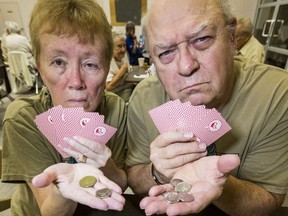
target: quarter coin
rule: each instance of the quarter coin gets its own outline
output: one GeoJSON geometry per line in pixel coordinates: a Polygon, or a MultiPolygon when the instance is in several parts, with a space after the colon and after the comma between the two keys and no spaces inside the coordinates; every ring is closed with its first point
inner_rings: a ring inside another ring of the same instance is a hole
{"type": "Polygon", "coordinates": [[[178,193],[174,191],[168,191],[170,192],[166,192],[162,195],[164,196],[164,200],[171,204],[179,202],[178,201],[178,193]]]}
{"type": "Polygon", "coordinates": [[[178,193],[178,201],[185,202],[190,202],[194,200],[194,196],[192,194],[184,193],[178,193]]]}
{"type": "Polygon", "coordinates": [[[180,182],[182,183],[178,183],[175,187],[175,191],[181,193],[188,193],[192,187],[192,185],[188,183],[184,182],[180,182]]]}
{"type": "Polygon", "coordinates": [[[96,184],[97,180],[94,176],[86,176],[82,178],[79,183],[81,187],[88,188],[88,187],[92,187],[96,184]]]}
{"type": "Polygon", "coordinates": [[[112,190],[108,188],[102,188],[104,189],[100,189],[96,191],[96,197],[97,197],[102,199],[110,197],[112,194],[112,190]]]}
{"type": "Polygon", "coordinates": [[[172,179],[170,182],[173,187],[176,187],[176,185],[182,182],[184,182],[180,179],[172,179]]]}

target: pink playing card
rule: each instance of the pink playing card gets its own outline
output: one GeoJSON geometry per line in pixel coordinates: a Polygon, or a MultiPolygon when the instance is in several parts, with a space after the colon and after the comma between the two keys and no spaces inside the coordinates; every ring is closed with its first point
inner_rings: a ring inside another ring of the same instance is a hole
{"type": "Polygon", "coordinates": [[[101,123],[94,121],[90,121],[80,132],[78,135],[83,137],[89,139],[93,140],[101,144],[106,144],[115,133],[117,130],[117,129],[113,127],[103,123],[101,123]]]}
{"type": "Polygon", "coordinates": [[[168,101],[168,102],[149,111],[149,113],[155,124],[155,125],[160,133],[162,133],[168,131],[174,130],[170,123],[171,121],[171,113],[176,113],[177,108],[178,108],[181,103],[180,100],[175,100],[173,101],[168,101]]]}
{"type": "Polygon", "coordinates": [[[201,117],[196,124],[190,125],[187,129],[195,134],[195,136],[199,138],[201,143],[202,142],[208,145],[212,144],[214,142],[230,130],[231,130],[231,127],[216,109],[213,109],[205,115],[201,116],[201,117]]]}
{"type": "Polygon", "coordinates": [[[94,140],[102,144],[106,144],[112,136],[113,136],[117,129],[108,125],[104,124],[104,116],[98,113],[94,112],[85,112],[82,107],[66,108],[61,107],[63,106],[56,106],[41,114],[35,117],[35,121],[39,129],[44,135],[64,158],[70,157],[60,149],[67,148],[74,149],[63,140],[66,136],[72,138],[72,137],[78,135],[88,139],[94,140]]]}
{"type": "Polygon", "coordinates": [[[149,111],[149,113],[155,125],[161,134],[168,131],[190,131],[203,142],[209,145],[218,139],[232,128],[229,125],[221,115],[216,109],[206,109],[204,105],[200,106],[192,106],[190,102],[181,103],[180,100],[173,100],[175,101],[170,101],[164,104],[149,111]]]}
{"type": "Polygon", "coordinates": [[[61,148],[59,145],[60,142],[57,136],[56,131],[54,125],[56,124],[51,116],[51,112],[50,114],[51,109],[49,109],[49,110],[36,116],[35,121],[38,128],[41,132],[50,142],[62,156],[63,158],[68,157],[68,155],[62,151],[61,152],[61,148]]]}

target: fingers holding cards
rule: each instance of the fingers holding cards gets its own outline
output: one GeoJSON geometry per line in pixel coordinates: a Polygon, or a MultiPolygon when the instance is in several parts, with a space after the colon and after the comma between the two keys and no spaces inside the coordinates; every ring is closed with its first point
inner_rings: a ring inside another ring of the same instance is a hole
{"type": "Polygon", "coordinates": [[[108,125],[104,123],[104,116],[98,113],[94,112],[85,112],[82,107],[64,108],[61,106],[56,106],[43,113],[39,114],[35,119],[36,124],[38,128],[43,134],[51,143],[61,155],[65,158],[70,156],[67,151],[63,151],[63,148],[70,149],[76,151],[78,150],[64,140],[65,136],[66,137],[72,138],[76,136],[80,136],[96,142],[100,144],[106,144],[109,140],[115,133],[117,129],[108,125]]]}

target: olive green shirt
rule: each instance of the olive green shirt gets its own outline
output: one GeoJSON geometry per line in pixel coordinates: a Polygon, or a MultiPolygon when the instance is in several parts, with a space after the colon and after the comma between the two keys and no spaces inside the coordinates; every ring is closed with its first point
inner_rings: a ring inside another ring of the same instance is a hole
{"type": "MultiPolygon", "coordinates": [[[[238,178],[252,182],[260,186],[273,193],[284,194],[287,192],[288,178],[288,91],[288,73],[278,68],[262,64],[248,63],[243,60],[235,60],[235,71],[237,78],[232,94],[228,103],[219,111],[233,129],[216,141],[217,152],[222,153],[238,153],[241,160],[240,166],[232,174],[238,178]]],[[[155,75],[141,82],[135,89],[130,99],[127,121],[128,131],[127,139],[128,143],[128,152],[126,162],[127,166],[131,166],[150,163],[150,144],[159,134],[151,118],[148,113],[148,111],[170,100],[163,87],[155,75]]]]}
{"type": "MultiPolygon", "coordinates": [[[[5,114],[3,129],[3,149],[2,182],[9,182],[20,183],[16,191],[13,195],[11,205],[11,211],[12,215],[18,215],[22,216],[27,215],[40,215],[39,209],[33,194],[26,182],[31,182],[33,177],[38,174],[51,165],[63,162],[63,158],[61,156],[53,146],[38,129],[34,121],[37,115],[46,111],[53,106],[47,90],[43,89],[40,94],[29,98],[16,100],[9,105],[5,114]]],[[[100,114],[105,116],[105,123],[116,128],[117,132],[113,136],[106,145],[112,150],[112,158],[119,168],[123,168],[125,163],[126,141],[126,109],[124,101],[112,93],[105,92],[102,98],[99,106],[96,111],[100,114]]]]}

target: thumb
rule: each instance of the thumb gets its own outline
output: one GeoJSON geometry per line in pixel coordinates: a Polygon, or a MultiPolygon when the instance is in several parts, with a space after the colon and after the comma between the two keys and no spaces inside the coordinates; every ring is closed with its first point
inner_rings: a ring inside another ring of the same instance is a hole
{"type": "Polygon", "coordinates": [[[60,164],[55,164],[50,166],[43,171],[43,172],[35,176],[32,180],[32,184],[37,187],[45,187],[57,180],[57,176],[61,174],[67,165],[68,166],[70,165],[68,164],[64,164],[58,163],[60,164]]]}
{"type": "Polygon", "coordinates": [[[33,178],[32,180],[32,184],[36,187],[40,188],[45,187],[49,185],[54,181],[56,180],[56,176],[55,175],[51,175],[48,173],[47,173],[44,171],[45,172],[41,173],[33,178]]]}
{"type": "Polygon", "coordinates": [[[239,166],[240,162],[240,159],[238,155],[234,154],[227,154],[225,155],[221,155],[218,161],[218,167],[219,171],[223,173],[223,174],[227,174],[239,166]]]}

